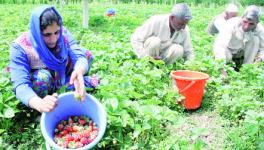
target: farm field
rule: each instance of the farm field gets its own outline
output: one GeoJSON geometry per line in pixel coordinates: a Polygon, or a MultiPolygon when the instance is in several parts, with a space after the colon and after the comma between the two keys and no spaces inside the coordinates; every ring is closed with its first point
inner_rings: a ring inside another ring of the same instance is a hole
{"type": "MultiPolygon", "coordinates": [[[[189,23],[192,41],[196,56],[195,61],[187,62],[180,60],[171,65],[166,65],[161,61],[148,58],[137,60],[130,43],[130,37],[134,30],[153,14],[169,13],[172,6],[168,5],[146,4],[127,4],[89,3],[89,12],[90,18],[89,29],[82,29],[82,3],[64,5],[63,9],[59,5],[57,9],[63,17],[63,24],[74,36],[81,45],[91,51],[95,57],[90,74],[97,74],[101,79],[99,88],[90,94],[97,98],[106,108],[108,121],[105,135],[95,149],[193,149],[197,150],[204,149],[219,149],[264,150],[264,63],[245,65],[237,72],[232,68],[233,64],[226,65],[213,59],[212,48],[214,37],[207,35],[205,29],[211,18],[223,11],[225,6],[215,6],[191,5],[193,18],[189,23]],[[210,75],[205,91],[201,108],[195,111],[186,111],[175,102],[181,96],[173,90],[170,75],[171,70],[182,70],[184,69],[204,72],[210,75]],[[114,8],[117,16],[111,17],[105,16],[105,11],[109,8],[114,8]],[[222,66],[227,70],[228,76],[224,77],[221,73],[222,66]]],[[[38,5],[29,4],[0,4],[0,11],[0,96],[0,149],[45,149],[45,142],[40,130],[39,119],[40,114],[25,107],[15,98],[10,80],[10,76],[5,69],[9,61],[9,45],[15,38],[28,29],[31,10],[38,5]]],[[[244,9],[241,8],[240,16],[244,9]]]]}

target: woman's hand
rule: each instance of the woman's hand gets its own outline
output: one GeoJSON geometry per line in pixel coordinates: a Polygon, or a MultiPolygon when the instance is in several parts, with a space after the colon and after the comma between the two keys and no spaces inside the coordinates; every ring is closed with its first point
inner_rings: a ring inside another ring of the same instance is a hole
{"type": "Polygon", "coordinates": [[[80,69],[77,69],[73,71],[71,75],[70,82],[70,84],[74,84],[75,90],[75,95],[79,95],[81,100],[84,100],[86,95],[86,92],[84,82],[83,73],[84,75],[84,70],[80,69]]]}
{"type": "Polygon", "coordinates": [[[41,98],[37,96],[30,99],[29,102],[29,106],[34,109],[35,109],[41,113],[44,112],[49,112],[53,110],[57,105],[57,93],[52,94],[54,95],[49,95],[45,96],[42,100],[41,98]]]}

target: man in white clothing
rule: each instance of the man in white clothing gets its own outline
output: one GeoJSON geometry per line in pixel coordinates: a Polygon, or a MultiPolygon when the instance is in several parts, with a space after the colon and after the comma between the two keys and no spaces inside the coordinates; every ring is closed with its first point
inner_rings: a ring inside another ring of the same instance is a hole
{"type": "Polygon", "coordinates": [[[264,61],[264,30],[263,26],[259,23],[260,19],[260,10],[256,5],[252,5],[247,7],[242,17],[236,17],[228,20],[228,27],[222,32],[220,32],[215,40],[213,48],[214,50],[214,54],[216,59],[222,59],[227,62],[234,61],[238,67],[243,64],[247,64],[257,62],[264,61]]]}
{"type": "Polygon", "coordinates": [[[213,20],[209,23],[207,27],[206,32],[211,35],[216,35],[221,30],[225,28],[227,24],[227,20],[237,16],[238,12],[238,8],[234,3],[233,5],[232,3],[228,5],[223,13],[220,14],[213,18],[213,20]]]}
{"type": "Polygon", "coordinates": [[[147,56],[150,56],[156,59],[160,59],[164,60],[168,64],[172,64],[178,59],[183,57],[187,60],[194,59],[193,50],[190,37],[189,29],[187,25],[192,16],[189,8],[186,4],[180,3],[173,6],[171,14],[161,15],[156,15],[148,19],[142,26],[138,27],[131,37],[131,43],[136,55],[140,58],[147,56]]]}

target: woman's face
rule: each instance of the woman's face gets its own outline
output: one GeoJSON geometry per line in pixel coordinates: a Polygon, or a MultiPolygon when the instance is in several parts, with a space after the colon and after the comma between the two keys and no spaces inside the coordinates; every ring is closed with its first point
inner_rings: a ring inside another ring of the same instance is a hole
{"type": "Polygon", "coordinates": [[[54,22],[52,24],[46,27],[47,28],[42,31],[42,36],[46,45],[49,49],[52,49],[56,47],[58,39],[59,39],[60,33],[60,26],[56,24],[58,23],[54,22]]]}

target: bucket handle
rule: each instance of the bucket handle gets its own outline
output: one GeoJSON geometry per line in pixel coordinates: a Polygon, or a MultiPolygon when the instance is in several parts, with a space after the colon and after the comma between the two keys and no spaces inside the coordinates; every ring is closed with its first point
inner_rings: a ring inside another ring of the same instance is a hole
{"type": "Polygon", "coordinates": [[[191,81],[191,83],[183,89],[178,91],[180,92],[178,93],[183,93],[184,92],[188,89],[194,84],[197,82],[193,81],[195,80],[191,81]]]}

